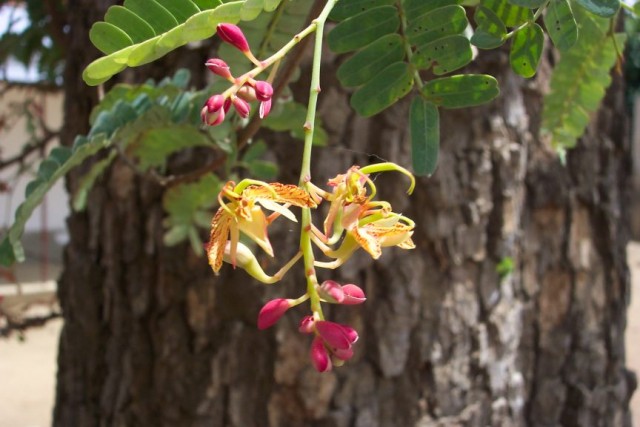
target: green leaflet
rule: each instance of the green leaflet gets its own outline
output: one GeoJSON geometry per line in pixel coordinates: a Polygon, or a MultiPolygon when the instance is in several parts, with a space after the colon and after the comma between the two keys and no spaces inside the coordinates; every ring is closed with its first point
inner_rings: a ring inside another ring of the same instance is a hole
{"type": "Polygon", "coordinates": [[[504,24],[496,14],[492,10],[482,6],[477,6],[474,19],[477,24],[477,26],[470,42],[479,48],[484,49],[493,49],[499,47],[504,43],[507,32],[504,24]]]}
{"type": "Polygon", "coordinates": [[[509,4],[510,3],[516,6],[527,7],[525,8],[535,9],[540,7],[548,0],[509,0],[509,4]]]}
{"type": "Polygon", "coordinates": [[[402,62],[398,62],[389,66],[380,72],[371,80],[355,92],[350,101],[352,107],[360,114],[365,117],[372,116],[382,111],[395,103],[409,92],[413,86],[413,77],[412,72],[408,64],[402,62]]]}
{"type": "Polygon", "coordinates": [[[329,18],[336,21],[340,21],[365,11],[379,6],[395,4],[396,0],[351,0],[347,1],[339,1],[330,14],[329,18]]]}
{"type": "Polygon", "coordinates": [[[173,0],[126,0],[123,6],[111,6],[105,16],[105,22],[95,23],[90,32],[91,41],[107,55],[89,64],[83,74],[83,78],[88,85],[97,85],[104,82],[123,69],[148,63],[187,43],[208,38],[215,34],[217,24],[223,22],[236,23],[244,18],[249,19],[254,17],[256,8],[271,10],[280,1],[272,0],[241,0],[228,2],[223,4],[218,0],[202,0],[198,1],[184,0],[177,2],[173,0]]]}
{"type": "Polygon", "coordinates": [[[336,26],[329,34],[327,39],[329,47],[336,53],[343,53],[355,50],[363,47],[388,34],[395,33],[400,26],[400,20],[397,9],[392,6],[380,6],[366,11],[347,19],[336,26]]]}
{"type": "Polygon", "coordinates": [[[417,96],[412,99],[409,122],[411,134],[412,162],[414,171],[417,175],[430,175],[435,171],[437,164],[440,138],[439,121],[439,112],[437,106],[419,96],[417,96]]]}
{"type": "MultiPolygon", "coordinates": [[[[615,65],[617,57],[612,36],[608,34],[609,21],[576,9],[575,14],[578,23],[580,35],[577,42],[571,49],[564,53],[555,68],[550,83],[550,91],[544,99],[542,117],[541,133],[550,137],[554,147],[560,151],[574,146],[578,138],[583,134],[592,114],[596,111],[611,81],[610,70],[615,65]]],[[[623,34],[615,34],[619,46],[623,45],[627,36],[623,34]]]]}
{"type": "Polygon", "coordinates": [[[203,253],[202,244],[197,227],[208,227],[212,215],[207,211],[216,204],[216,198],[223,185],[215,174],[211,173],[204,176],[194,183],[183,183],[172,187],[163,195],[163,206],[168,216],[163,222],[167,230],[163,238],[165,245],[172,246],[188,239],[194,252],[199,255],[203,253]]]}
{"type": "Polygon", "coordinates": [[[534,77],[544,46],[544,33],[542,29],[539,25],[534,23],[526,26],[517,31],[513,39],[510,51],[510,61],[512,69],[518,74],[526,78],[534,77]]]}
{"type": "Polygon", "coordinates": [[[578,38],[578,27],[568,0],[551,0],[548,6],[544,19],[545,26],[550,37],[556,47],[561,51],[565,51],[572,47],[576,42],[578,38]]]}
{"type": "Polygon", "coordinates": [[[370,44],[347,60],[337,69],[337,76],[343,86],[348,87],[360,86],[370,80],[389,64],[403,60],[406,54],[402,37],[398,34],[389,34],[370,44]]]}
{"type": "Polygon", "coordinates": [[[72,206],[74,211],[78,212],[82,211],[86,208],[87,200],[89,192],[94,185],[96,180],[111,164],[117,155],[117,150],[110,150],[108,156],[92,165],[91,169],[83,176],[73,196],[72,206]]]}
{"type": "Polygon", "coordinates": [[[446,108],[459,108],[479,105],[488,102],[496,97],[499,93],[497,81],[492,76],[484,75],[470,75],[458,75],[437,79],[427,82],[422,91],[426,99],[436,105],[446,108]]]}
{"type": "Polygon", "coordinates": [[[416,49],[415,54],[412,59],[412,64],[419,69],[429,69],[432,65],[434,74],[439,75],[445,74],[456,70],[463,67],[471,62],[473,54],[469,40],[465,36],[459,35],[454,35],[439,39],[416,49]]]}
{"type": "Polygon", "coordinates": [[[577,3],[588,11],[592,13],[601,17],[608,18],[612,17],[617,13],[621,6],[621,0],[576,0],[577,3]]]}
{"type": "Polygon", "coordinates": [[[25,224],[35,209],[41,202],[45,195],[58,179],[65,175],[68,171],[103,148],[108,146],[110,142],[102,133],[91,138],[77,137],[72,149],[65,147],[58,147],[54,149],[49,157],[43,161],[37,175],[36,179],[28,184],[24,202],[17,208],[14,221],[9,229],[5,238],[0,247],[0,265],[8,267],[16,261],[21,262],[25,259],[24,250],[20,240],[24,231],[25,224]]]}
{"type": "Polygon", "coordinates": [[[507,0],[481,0],[480,4],[485,7],[493,11],[498,18],[504,23],[506,27],[516,27],[533,19],[533,13],[529,8],[513,5],[507,0]]]}

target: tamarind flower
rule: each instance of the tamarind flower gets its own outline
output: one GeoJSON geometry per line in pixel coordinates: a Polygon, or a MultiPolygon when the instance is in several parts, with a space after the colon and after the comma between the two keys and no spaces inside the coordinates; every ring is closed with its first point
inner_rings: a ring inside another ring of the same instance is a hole
{"type": "Polygon", "coordinates": [[[393,212],[390,203],[383,201],[373,201],[376,191],[375,183],[369,178],[368,173],[395,170],[403,173],[411,178],[410,193],[415,185],[414,177],[405,169],[392,163],[383,163],[360,168],[353,166],[344,174],[340,174],[327,183],[334,189],[331,193],[319,192],[323,197],[330,201],[330,208],[324,223],[324,234],[314,228],[312,238],[315,244],[328,256],[336,259],[332,262],[315,262],[316,267],[335,268],[341,265],[359,248],[364,248],[375,260],[381,256],[382,247],[397,246],[404,249],[411,249],[415,247],[411,238],[415,224],[412,220],[400,214],[393,212]],[[341,246],[334,250],[326,245],[335,243],[344,235],[341,246]]]}
{"type": "Polygon", "coordinates": [[[306,191],[297,186],[278,183],[268,183],[251,180],[243,180],[237,185],[232,181],[227,182],[222,189],[218,196],[220,207],[212,219],[210,238],[207,248],[208,260],[214,272],[218,272],[226,255],[230,263],[235,267],[240,231],[252,240],[270,256],[274,256],[267,232],[267,227],[277,216],[282,215],[291,220],[297,222],[296,218],[288,208],[291,205],[301,207],[316,207],[315,203],[306,191]],[[262,209],[263,207],[274,212],[268,219],[262,209]]]}

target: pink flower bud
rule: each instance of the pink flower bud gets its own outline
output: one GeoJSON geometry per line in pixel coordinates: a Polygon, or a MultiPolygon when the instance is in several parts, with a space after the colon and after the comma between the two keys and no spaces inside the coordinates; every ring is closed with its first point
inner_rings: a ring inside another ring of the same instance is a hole
{"type": "Polygon", "coordinates": [[[237,96],[244,100],[248,102],[252,102],[257,100],[256,95],[255,89],[252,87],[248,85],[244,85],[237,91],[237,96]]]}
{"type": "Polygon", "coordinates": [[[262,120],[263,119],[267,117],[271,109],[272,102],[270,98],[269,100],[261,102],[260,104],[259,111],[259,116],[262,120]]]}
{"type": "Polygon", "coordinates": [[[270,327],[274,325],[284,314],[290,307],[290,303],[288,299],[279,298],[270,301],[265,304],[260,311],[258,318],[258,328],[262,330],[270,327]]]}
{"type": "Polygon", "coordinates": [[[347,338],[351,343],[352,344],[356,342],[359,338],[357,331],[353,328],[347,325],[340,324],[339,326],[341,326],[344,333],[347,338]]]}
{"type": "Polygon", "coordinates": [[[319,372],[326,372],[331,370],[332,366],[331,360],[322,340],[320,337],[315,337],[312,343],[310,354],[312,362],[315,368],[319,372]]]}
{"type": "Polygon", "coordinates": [[[271,84],[265,81],[256,81],[255,85],[255,89],[256,97],[259,101],[267,101],[271,99],[273,95],[273,88],[271,84]]]}
{"type": "Polygon", "coordinates": [[[226,79],[233,79],[233,76],[231,75],[229,66],[222,60],[218,58],[212,58],[207,60],[205,64],[208,69],[215,74],[220,76],[226,79]]]}
{"type": "Polygon", "coordinates": [[[218,125],[224,120],[226,111],[223,107],[226,101],[222,95],[217,94],[209,98],[201,111],[201,120],[206,124],[212,126],[218,125]]]}
{"type": "Polygon", "coordinates": [[[361,288],[353,284],[347,284],[342,286],[342,290],[344,294],[344,299],[341,304],[350,305],[355,305],[360,304],[365,302],[366,300],[365,294],[361,288]]]}
{"type": "Polygon", "coordinates": [[[348,360],[353,357],[354,352],[352,348],[347,348],[349,349],[336,349],[332,351],[332,354],[338,359],[344,361],[348,360]]]}
{"type": "Polygon", "coordinates": [[[342,303],[345,297],[343,290],[341,285],[336,282],[332,280],[325,280],[318,288],[318,292],[321,298],[331,303],[342,303]]]}
{"type": "Polygon", "coordinates": [[[311,316],[305,316],[301,321],[298,328],[299,332],[306,334],[309,334],[313,332],[314,322],[315,324],[315,319],[311,316]]]}
{"type": "Polygon", "coordinates": [[[333,349],[347,349],[351,347],[352,343],[351,341],[345,332],[342,326],[336,323],[328,321],[316,321],[315,324],[316,330],[327,345],[333,349]]]}
{"type": "Polygon", "coordinates": [[[249,116],[250,110],[250,106],[248,102],[238,97],[234,97],[233,100],[233,104],[237,112],[241,117],[246,118],[249,116]]]}
{"type": "Polygon", "coordinates": [[[233,24],[227,23],[222,23],[217,26],[217,33],[223,41],[227,42],[241,51],[246,52],[250,51],[249,45],[246,38],[243,33],[241,29],[237,26],[233,24]]]}

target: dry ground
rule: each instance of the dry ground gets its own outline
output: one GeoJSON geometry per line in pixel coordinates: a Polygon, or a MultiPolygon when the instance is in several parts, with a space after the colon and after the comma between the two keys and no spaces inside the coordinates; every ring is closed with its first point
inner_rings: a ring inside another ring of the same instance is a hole
{"type": "MultiPolygon", "coordinates": [[[[19,342],[15,337],[9,340],[0,340],[0,427],[46,427],[50,425],[55,383],[57,342],[62,322],[58,320],[50,322],[45,327],[29,331],[25,342],[19,342]]],[[[628,365],[640,375],[640,243],[633,242],[628,246],[628,259],[632,274],[632,302],[629,308],[629,319],[626,333],[628,365]]],[[[640,427],[640,393],[635,393],[632,403],[634,426],[640,427]]]]}

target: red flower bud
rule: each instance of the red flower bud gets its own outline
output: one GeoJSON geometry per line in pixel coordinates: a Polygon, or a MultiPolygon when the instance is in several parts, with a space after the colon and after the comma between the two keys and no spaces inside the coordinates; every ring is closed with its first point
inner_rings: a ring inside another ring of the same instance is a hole
{"type": "Polygon", "coordinates": [[[209,98],[205,104],[201,111],[201,120],[206,124],[210,126],[214,126],[220,124],[224,120],[226,111],[225,112],[224,105],[226,101],[222,95],[217,94],[209,98]]]}
{"type": "Polygon", "coordinates": [[[316,321],[315,324],[316,329],[319,335],[328,346],[333,349],[346,349],[351,348],[352,342],[345,332],[342,326],[336,323],[328,321],[316,321]]]}
{"type": "Polygon", "coordinates": [[[238,90],[239,91],[235,94],[242,99],[248,102],[252,102],[257,100],[256,93],[254,88],[248,85],[244,85],[238,90]]]}
{"type": "Polygon", "coordinates": [[[256,97],[259,101],[267,101],[271,99],[273,95],[273,88],[271,84],[265,81],[256,81],[255,85],[255,89],[256,97]]]}
{"type": "Polygon", "coordinates": [[[328,302],[333,303],[342,303],[345,297],[343,290],[341,285],[336,282],[332,280],[325,280],[318,288],[318,292],[321,297],[328,302]]]}
{"type": "Polygon", "coordinates": [[[233,100],[233,104],[235,108],[235,109],[241,117],[246,118],[249,116],[250,110],[250,106],[248,102],[238,97],[234,97],[233,100]]]}
{"type": "Polygon", "coordinates": [[[269,100],[261,102],[260,104],[259,111],[259,116],[262,120],[263,119],[267,117],[271,109],[272,102],[270,98],[269,100]]]}
{"type": "Polygon", "coordinates": [[[270,301],[265,304],[260,311],[258,318],[258,328],[262,330],[270,327],[274,325],[284,314],[290,307],[289,299],[278,298],[270,301]]]}
{"type": "Polygon", "coordinates": [[[226,79],[233,79],[233,76],[231,75],[229,66],[222,60],[218,58],[212,58],[207,60],[205,64],[208,69],[215,74],[220,76],[226,79]]]}
{"type": "Polygon", "coordinates": [[[222,23],[217,26],[217,33],[222,40],[230,44],[238,49],[243,52],[249,52],[250,50],[249,45],[241,29],[237,26],[233,24],[226,23],[222,23]]]}
{"type": "Polygon", "coordinates": [[[305,316],[301,321],[298,328],[299,332],[306,334],[309,334],[313,332],[314,322],[315,324],[315,319],[311,316],[305,316]]]}
{"type": "Polygon", "coordinates": [[[312,362],[315,368],[319,372],[326,372],[331,370],[332,366],[331,360],[328,352],[324,345],[323,341],[320,337],[316,337],[312,342],[310,354],[312,362]]]}
{"type": "Polygon", "coordinates": [[[366,301],[365,294],[361,288],[353,284],[347,284],[342,286],[342,290],[344,293],[344,299],[341,304],[349,305],[353,305],[360,304],[366,301]]]}

